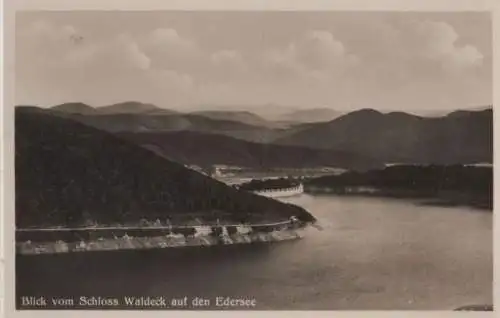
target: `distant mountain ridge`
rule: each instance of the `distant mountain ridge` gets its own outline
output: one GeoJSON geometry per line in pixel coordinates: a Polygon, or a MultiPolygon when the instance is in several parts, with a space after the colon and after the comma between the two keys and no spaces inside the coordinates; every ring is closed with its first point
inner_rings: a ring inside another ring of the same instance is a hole
{"type": "Polygon", "coordinates": [[[282,127],[291,124],[322,122],[329,121],[339,116],[343,113],[329,108],[323,107],[308,108],[296,106],[288,106],[276,104],[248,105],[235,104],[233,105],[201,105],[190,111],[194,113],[210,112],[231,113],[238,113],[240,112],[249,113],[266,121],[281,125],[282,127]]]}
{"type": "Polygon", "coordinates": [[[57,114],[59,116],[67,117],[93,127],[113,133],[122,132],[158,132],[189,131],[228,135],[232,137],[244,140],[266,143],[292,132],[300,130],[301,126],[295,126],[288,129],[252,125],[236,120],[209,118],[212,116],[206,116],[198,114],[193,114],[161,112],[161,110],[156,110],[139,113],[102,113],[87,111],[84,113],[79,113],[73,112],[74,107],[69,107],[68,111],[55,110],[51,108],[39,108],[32,106],[24,106],[16,108],[35,108],[41,112],[49,112],[57,114]]]}
{"type": "Polygon", "coordinates": [[[51,107],[51,110],[60,112],[78,114],[85,114],[83,115],[91,114],[95,114],[99,111],[97,109],[91,106],[84,103],[76,102],[74,103],[66,103],[58,105],[51,107]]]}
{"type": "MultiPolygon", "coordinates": [[[[155,112],[160,111],[167,111],[167,110],[159,107],[152,104],[141,103],[134,101],[130,101],[128,102],[124,102],[111,105],[107,106],[102,106],[96,109],[102,114],[139,114],[155,112]]],[[[168,110],[170,113],[177,113],[176,111],[168,110]]]]}
{"type": "MultiPolygon", "coordinates": [[[[61,111],[60,105],[52,109],[39,109],[39,111],[47,111],[56,113],[60,116],[69,117],[91,126],[114,133],[138,133],[142,132],[157,133],[191,132],[207,134],[217,134],[252,142],[318,149],[333,150],[356,154],[365,158],[372,158],[378,162],[455,164],[460,163],[492,162],[493,145],[493,119],[492,108],[473,110],[458,110],[441,117],[432,117],[420,116],[398,111],[386,113],[371,109],[363,109],[351,112],[327,122],[300,123],[284,127],[268,127],[265,119],[251,113],[235,111],[207,111],[191,113],[177,113],[163,112],[150,106],[138,107],[142,112],[95,114],[90,106],[79,103],[65,104],[67,112],[61,111]]],[[[125,109],[134,109],[135,105],[127,105],[125,109]]]]}
{"type": "Polygon", "coordinates": [[[493,146],[493,118],[492,109],[477,111],[459,111],[453,112],[444,117],[432,118],[417,116],[401,112],[394,112],[385,114],[372,109],[363,109],[345,115],[326,123],[320,123],[275,141],[276,144],[306,146],[321,149],[334,149],[353,152],[382,160],[386,162],[419,163],[441,163],[446,164],[484,162],[492,162],[493,146]]]}
{"type": "Polygon", "coordinates": [[[334,119],[342,115],[344,113],[328,108],[314,108],[312,109],[306,109],[294,111],[286,114],[282,116],[281,120],[284,121],[303,123],[326,122],[334,119]]]}
{"type": "Polygon", "coordinates": [[[492,105],[489,105],[485,106],[481,106],[465,108],[461,108],[456,110],[449,111],[451,110],[420,110],[408,111],[408,113],[424,117],[441,117],[446,116],[456,111],[469,111],[471,112],[492,109],[492,105]]]}
{"type": "Polygon", "coordinates": [[[258,126],[269,127],[276,126],[276,124],[265,119],[255,114],[248,111],[225,111],[208,110],[204,111],[197,111],[189,113],[189,114],[202,116],[213,119],[218,120],[224,120],[235,121],[254,126],[258,126]]]}
{"type": "Polygon", "coordinates": [[[240,111],[252,113],[266,120],[271,121],[277,122],[282,121],[283,116],[290,113],[301,109],[300,107],[294,106],[288,106],[270,103],[266,104],[227,104],[223,105],[213,104],[204,104],[190,107],[190,112],[211,110],[212,111],[219,111],[240,112],[240,111]]]}
{"type": "Polygon", "coordinates": [[[66,103],[54,106],[50,108],[51,110],[70,114],[93,115],[125,114],[174,114],[178,112],[172,110],[161,108],[155,105],[133,101],[126,101],[128,102],[123,102],[106,106],[94,107],[83,103],[77,102],[66,103]]]}

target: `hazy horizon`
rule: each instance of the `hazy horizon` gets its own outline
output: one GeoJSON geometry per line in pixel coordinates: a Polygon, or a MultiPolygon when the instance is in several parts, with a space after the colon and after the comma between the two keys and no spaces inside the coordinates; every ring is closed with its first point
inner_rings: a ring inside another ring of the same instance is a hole
{"type": "Polygon", "coordinates": [[[150,12],[86,11],[35,12],[16,13],[16,105],[30,105],[48,107],[68,102],[81,102],[96,107],[129,101],[155,104],[159,107],[181,111],[221,109],[236,105],[235,110],[265,109],[269,105],[296,110],[322,108],[345,112],[369,108],[385,112],[391,111],[422,112],[481,108],[492,104],[492,30],[490,13],[473,12],[435,13],[391,12],[191,12],[159,11],[150,12]]]}
{"type": "Polygon", "coordinates": [[[477,106],[463,107],[451,109],[434,109],[430,108],[416,109],[407,109],[403,110],[397,109],[379,109],[371,107],[364,107],[349,109],[344,111],[326,107],[316,107],[304,108],[299,105],[280,105],[274,104],[236,105],[232,104],[204,105],[183,105],[183,107],[174,107],[168,108],[149,103],[145,103],[137,100],[126,100],[107,105],[92,105],[84,103],[80,101],[69,101],[54,105],[17,104],[14,107],[37,107],[47,109],[66,104],[72,104],[81,103],[97,109],[119,104],[130,103],[150,104],[162,109],[177,111],[183,113],[210,111],[249,112],[259,115],[263,113],[288,114],[294,112],[331,110],[343,114],[363,110],[374,110],[382,113],[399,112],[404,112],[417,115],[444,114],[456,111],[480,111],[493,108],[492,105],[477,106]],[[268,109],[271,107],[277,107],[274,109],[268,109]]]}

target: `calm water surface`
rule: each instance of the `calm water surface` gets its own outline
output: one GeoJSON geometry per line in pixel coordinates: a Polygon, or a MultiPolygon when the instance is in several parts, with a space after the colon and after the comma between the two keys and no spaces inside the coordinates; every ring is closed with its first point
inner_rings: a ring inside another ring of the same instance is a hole
{"type": "Polygon", "coordinates": [[[493,260],[492,249],[492,213],[465,207],[442,207],[418,205],[409,201],[377,198],[316,196],[304,195],[286,200],[305,207],[320,220],[323,230],[310,229],[303,240],[262,245],[248,245],[194,248],[173,250],[120,252],[27,257],[17,257],[18,295],[129,296],[204,297],[212,300],[218,296],[237,296],[256,299],[257,309],[350,310],[379,309],[452,309],[463,305],[492,303],[493,260]]]}

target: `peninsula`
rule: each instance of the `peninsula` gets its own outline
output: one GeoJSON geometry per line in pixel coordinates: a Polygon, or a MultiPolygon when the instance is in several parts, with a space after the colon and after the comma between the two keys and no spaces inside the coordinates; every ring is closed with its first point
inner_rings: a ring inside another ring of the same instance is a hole
{"type": "Polygon", "coordinates": [[[171,160],[161,157],[150,151],[113,135],[70,119],[27,108],[17,108],[16,113],[16,162],[16,240],[19,253],[33,253],[132,248],[150,248],[171,246],[224,244],[283,239],[299,235],[294,231],[316,221],[315,218],[303,208],[233,188],[171,160]]]}

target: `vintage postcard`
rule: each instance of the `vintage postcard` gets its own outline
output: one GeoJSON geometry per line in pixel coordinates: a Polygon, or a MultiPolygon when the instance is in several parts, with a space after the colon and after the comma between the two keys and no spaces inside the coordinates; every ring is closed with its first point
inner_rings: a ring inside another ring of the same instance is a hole
{"type": "Polygon", "coordinates": [[[146,7],[72,8],[66,5],[9,10],[5,44],[8,87],[4,115],[10,143],[4,152],[13,169],[4,166],[5,223],[10,229],[4,246],[8,263],[6,309],[35,316],[54,310],[89,311],[98,315],[114,310],[142,313],[177,311],[430,311],[493,311],[493,20],[492,9],[444,10],[399,10],[344,8],[322,10],[320,6],[302,9],[224,9],[146,7]]]}

